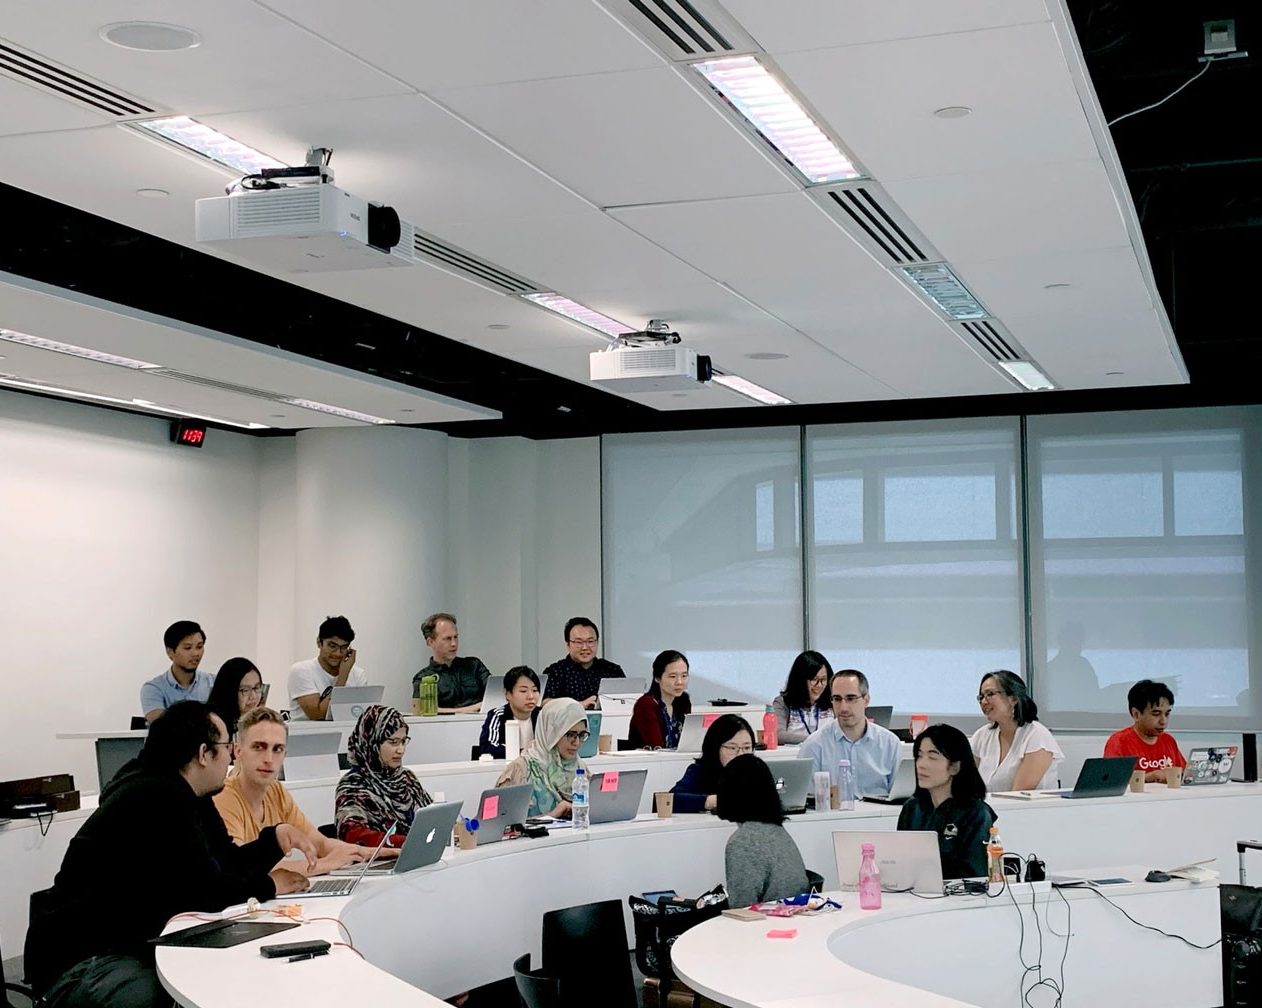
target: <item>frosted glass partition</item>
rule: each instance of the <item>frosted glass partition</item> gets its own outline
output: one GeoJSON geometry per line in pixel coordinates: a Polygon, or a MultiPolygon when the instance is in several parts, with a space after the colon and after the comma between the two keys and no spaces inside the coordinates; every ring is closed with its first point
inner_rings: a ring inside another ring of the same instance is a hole
{"type": "Polygon", "coordinates": [[[810,639],[838,667],[861,668],[871,679],[873,704],[893,704],[898,711],[977,715],[975,696],[980,674],[998,668],[1022,670],[1023,621],[1018,492],[1018,421],[1011,417],[992,420],[807,427],[808,524],[814,535],[807,554],[810,560],[810,639]]]}
{"type": "Polygon", "coordinates": [[[1031,590],[1036,694],[1047,721],[1102,728],[1128,723],[1126,691],[1136,679],[1164,680],[1175,692],[1177,727],[1246,727],[1253,722],[1249,688],[1253,639],[1247,558],[1259,502],[1256,463],[1261,411],[1253,408],[1035,417],[1028,419],[1031,590]]]}
{"type": "Polygon", "coordinates": [[[799,428],[610,436],[603,438],[603,482],[604,654],[623,665],[628,674],[647,675],[654,654],[673,647],[688,653],[692,674],[690,693],[695,701],[723,696],[763,703],[780,690],[790,661],[802,647],[802,595],[799,496],[799,428]]]}

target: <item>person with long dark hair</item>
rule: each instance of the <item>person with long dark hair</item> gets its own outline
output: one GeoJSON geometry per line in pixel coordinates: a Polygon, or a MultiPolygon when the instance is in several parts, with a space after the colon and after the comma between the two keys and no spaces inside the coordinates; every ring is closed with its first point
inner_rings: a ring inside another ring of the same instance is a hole
{"type": "Polygon", "coordinates": [[[937,833],[944,878],[963,878],[987,875],[987,853],[985,842],[997,815],[985,801],[986,789],[973,758],[968,738],[956,728],[945,724],[935,724],[924,729],[913,742],[917,787],[900,812],[898,830],[932,830],[937,833]]]}
{"type": "Polygon", "coordinates": [[[1058,767],[1065,756],[1050,731],[1038,721],[1038,708],[1021,677],[1010,671],[999,670],[982,677],[977,698],[981,711],[989,723],[976,731],[970,741],[983,782],[991,792],[1056,788],[1058,767]]]}
{"type": "Polygon", "coordinates": [[[235,733],[237,722],[241,715],[262,705],[264,689],[260,672],[250,659],[243,657],[233,657],[224,662],[217,673],[206,704],[222,719],[231,733],[235,733]]]}
{"type": "Polygon", "coordinates": [[[794,896],[809,891],[810,884],[801,854],[794,840],[783,827],[785,816],[772,773],[766,764],[754,754],[736,756],[721,771],[717,792],[716,813],[720,818],[740,824],[728,840],[725,849],[725,885],[731,905],[738,907],[794,896]]]}
{"type": "Polygon", "coordinates": [[[818,651],[808,650],[800,653],[792,662],[783,690],[771,701],[778,725],[777,735],[780,744],[799,744],[833,717],[828,689],[834,671],[825,656],[818,651]]]}
{"type": "Polygon", "coordinates": [[[628,737],[631,748],[677,749],[684,721],[691,708],[691,701],[686,689],[689,676],[689,664],[686,656],[678,650],[665,650],[658,654],[652,664],[652,681],[647,692],[639,698],[633,708],[628,737]]]}
{"type": "Polygon", "coordinates": [[[713,810],[716,806],[719,780],[722,769],[737,756],[754,753],[755,731],[744,718],[731,713],[721,715],[709,726],[703,739],[701,756],[689,765],[683,776],[670,790],[674,795],[674,812],[693,813],[713,810]]]}

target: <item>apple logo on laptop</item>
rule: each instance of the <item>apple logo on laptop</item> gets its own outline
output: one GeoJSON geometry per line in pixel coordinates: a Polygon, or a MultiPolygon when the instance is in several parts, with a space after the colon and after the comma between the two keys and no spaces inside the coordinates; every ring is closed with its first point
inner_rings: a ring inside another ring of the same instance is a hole
{"type": "Polygon", "coordinates": [[[436,833],[436,828],[432,828],[427,835],[425,840],[426,844],[432,843],[433,840],[436,833]]]}

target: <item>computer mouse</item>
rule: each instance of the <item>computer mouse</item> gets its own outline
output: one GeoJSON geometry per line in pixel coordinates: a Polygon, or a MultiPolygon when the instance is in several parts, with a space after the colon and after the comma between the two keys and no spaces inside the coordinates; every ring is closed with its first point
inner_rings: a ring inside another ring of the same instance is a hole
{"type": "Polygon", "coordinates": [[[1169,882],[1172,876],[1162,871],[1154,869],[1149,871],[1145,877],[1146,882],[1158,883],[1169,882]]]}

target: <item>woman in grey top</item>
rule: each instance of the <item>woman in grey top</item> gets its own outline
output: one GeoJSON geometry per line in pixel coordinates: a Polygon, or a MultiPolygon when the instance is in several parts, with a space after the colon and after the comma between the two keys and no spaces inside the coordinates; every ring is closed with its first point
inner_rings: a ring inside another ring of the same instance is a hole
{"type": "Polygon", "coordinates": [[[771,771],[759,757],[751,754],[735,757],[724,768],[718,785],[716,811],[719,817],[740,824],[728,841],[725,853],[725,882],[731,907],[743,907],[760,902],[794,896],[809,890],[810,886],[800,851],[782,824],[785,818],[771,771]]]}

